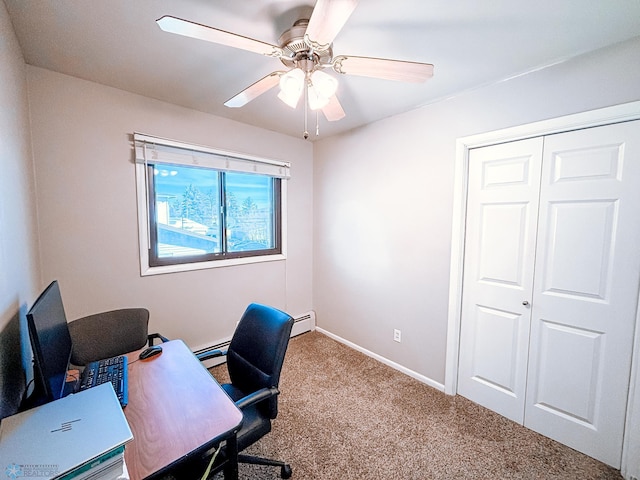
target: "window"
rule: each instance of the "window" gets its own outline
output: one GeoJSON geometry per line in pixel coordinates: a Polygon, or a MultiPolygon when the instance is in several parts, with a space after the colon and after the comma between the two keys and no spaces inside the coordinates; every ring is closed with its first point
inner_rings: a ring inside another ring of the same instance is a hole
{"type": "Polygon", "coordinates": [[[286,163],[222,153],[211,149],[135,134],[137,173],[141,268],[143,275],[195,269],[284,258],[283,199],[290,166],[286,163]]]}

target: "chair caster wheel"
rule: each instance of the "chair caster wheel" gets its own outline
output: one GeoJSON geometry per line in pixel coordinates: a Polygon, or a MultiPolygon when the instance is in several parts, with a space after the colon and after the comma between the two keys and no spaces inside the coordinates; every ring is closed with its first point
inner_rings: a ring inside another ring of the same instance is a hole
{"type": "Polygon", "coordinates": [[[282,479],[289,479],[292,475],[292,470],[290,466],[289,465],[285,465],[281,467],[281,473],[280,475],[282,479]]]}

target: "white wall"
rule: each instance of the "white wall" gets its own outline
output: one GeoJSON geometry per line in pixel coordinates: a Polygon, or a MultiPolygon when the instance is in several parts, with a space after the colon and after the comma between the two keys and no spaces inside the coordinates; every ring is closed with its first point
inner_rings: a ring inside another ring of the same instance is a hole
{"type": "Polygon", "coordinates": [[[31,158],[26,77],[25,64],[4,3],[0,1],[0,417],[14,413],[25,385],[21,366],[28,366],[30,352],[24,314],[38,292],[39,274],[37,267],[37,239],[35,231],[35,206],[33,192],[33,169],[31,158]]]}
{"type": "Polygon", "coordinates": [[[343,135],[318,141],[314,148],[314,303],[318,326],[343,339],[399,365],[437,384],[444,384],[446,346],[455,146],[455,138],[640,99],[640,38],[546,69],[473,91],[378,122],[343,135]],[[402,330],[402,344],[392,341],[395,327],[402,330]]]}
{"type": "Polygon", "coordinates": [[[88,314],[121,307],[144,306],[151,311],[150,328],[172,338],[182,338],[193,349],[229,337],[247,304],[253,301],[267,303],[296,315],[311,310],[312,146],[307,142],[38,68],[27,67],[37,191],[43,286],[55,278],[59,281],[69,320],[88,314]],[[285,261],[140,277],[135,181],[131,136],[135,132],[292,162],[292,177],[288,184],[288,257],[285,261]]]}

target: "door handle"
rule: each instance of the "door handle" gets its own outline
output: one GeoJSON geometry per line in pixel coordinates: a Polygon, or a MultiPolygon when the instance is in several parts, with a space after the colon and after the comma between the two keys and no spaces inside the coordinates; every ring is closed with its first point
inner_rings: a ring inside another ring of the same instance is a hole
{"type": "Polygon", "coordinates": [[[522,303],[523,306],[527,307],[529,306],[529,302],[525,300],[522,303]]]}

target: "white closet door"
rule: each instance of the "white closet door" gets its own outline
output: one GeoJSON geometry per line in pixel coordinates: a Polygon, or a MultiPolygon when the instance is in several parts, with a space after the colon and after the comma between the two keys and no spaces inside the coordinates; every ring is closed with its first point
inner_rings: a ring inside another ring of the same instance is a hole
{"type": "Polygon", "coordinates": [[[529,368],[525,422],[526,426],[617,468],[620,464],[640,274],[640,122],[630,122],[545,137],[538,235],[533,296],[529,368]]]}
{"type": "Polygon", "coordinates": [[[542,139],[538,138],[476,149],[470,152],[468,198],[458,382],[458,393],[519,423],[523,422],[530,321],[530,310],[525,303],[531,300],[541,163],[542,139]]]}

